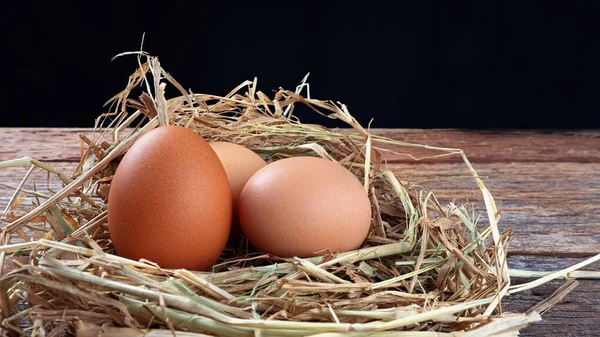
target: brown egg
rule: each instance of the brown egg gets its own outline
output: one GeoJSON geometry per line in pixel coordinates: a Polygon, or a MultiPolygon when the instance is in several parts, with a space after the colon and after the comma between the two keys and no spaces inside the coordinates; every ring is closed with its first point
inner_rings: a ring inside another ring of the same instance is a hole
{"type": "Polygon", "coordinates": [[[242,191],[239,201],[239,212],[241,228],[245,235],[253,246],[260,251],[282,257],[305,257],[318,255],[329,252],[340,252],[356,249],[361,246],[369,232],[371,220],[371,208],[368,196],[359,180],[340,164],[324,159],[312,157],[296,157],[279,160],[269,164],[254,174],[247,183],[242,191]]]}
{"type": "Polygon", "coordinates": [[[239,196],[243,188],[252,175],[267,164],[260,156],[251,150],[243,146],[237,144],[226,142],[211,142],[210,144],[220,159],[226,171],[231,189],[233,210],[233,218],[230,236],[232,240],[240,240],[242,232],[239,226],[238,215],[238,204],[239,196]]]}
{"type": "Polygon", "coordinates": [[[186,128],[177,126],[163,126],[150,131],[135,142],[120,162],[111,184],[108,201],[108,217],[110,236],[118,255],[136,260],[143,258],[157,263],[164,268],[183,268],[191,270],[206,270],[215,263],[225,247],[230,232],[232,207],[230,190],[225,170],[213,149],[200,135],[186,128]]]}

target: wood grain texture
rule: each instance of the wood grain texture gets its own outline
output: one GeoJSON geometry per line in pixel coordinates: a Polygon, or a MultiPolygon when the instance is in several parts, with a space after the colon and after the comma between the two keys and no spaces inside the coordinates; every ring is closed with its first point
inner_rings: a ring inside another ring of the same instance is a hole
{"type": "MultiPolygon", "coordinates": [[[[560,302],[542,316],[543,320],[521,331],[521,336],[600,336],[600,330],[600,285],[598,280],[579,280],[580,284],[560,302]]],[[[536,288],[505,297],[503,304],[503,310],[511,312],[524,312],[546,298],[555,291],[566,281],[556,280],[536,288]]],[[[582,258],[566,258],[531,256],[510,256],[508,263],[510,268],[549,271],[568,267],[582,261],[582,258]]],[[[518,278],[512,278],[512,284],[527,283],[530,279],[518,278]]],[[[600,271],[600,263],[589,265],[586,270],[600,271]]]]}
{"type": "MultiPolygon", "coordinates": [[[[494,196],[501,213],[500,229],[514,227],[515,233],[509,243],[509,264],[511,268],[535,270],[553,270],[567,267],[581,261],[585,256],[600,253],[600,136],[600,131],[574,132],[502,132],[447,130],[390,130],[380,129],[373,132],[399,140],[435,146],[458,147],[463,149],[494,196]]],[[[486,222],[481,196],[465,165],[458,156],[425,160],[417,162],[407,157],[386,152],[387,168],[397,173],[402,180],[416,183],[435,192],[441,202],[467,203],[481,216],[480,225],[484,226],[486,222]]],[[[14,129],[0,128],[0,161],[29,156],[51,164],[69,177],[79,161],[80,146],[79,133],[92,136],[90,129],[14,129]]],[[[576,289],[543,316],[544,320],[522,331],[522,336],[600,336],[600,281],[582,280],[576,289]]],[[[537,288],[509,296],[504,300],[504,311],[523,312],[552,294],[564,281],[557,280],[537,288]]],[[[0,182],[17,186],[28,167],[14,167],[0,170],[0,182]]],[[[13,191],[0,186],[0,213],[4,208],[13,191]]],[[[48,192],[45,174],[37,174],[38,190],[48,192]]],[[[48,186],[55,191],[61,187],[61,182],[54,176],[48,186]]],[[[414,156],[425,156],[439,153],[419,150],[412,150],[414,156]]],[[[585,269],[600,271],[600,262],[585,269]]],[[[512,283],[522,283],[528,280],[514,278],[512,283]]],[[[389,147],[406,153],[407,148],[389,147]]]]}
{"type": "MultiPolygon", "coordinates": [[[[455,148],[461,148],[472,162],[577,162],[581,163],[592,162],[596,163],[600,162],[600,131],[562,132],[505,131],[473,131],[451,130],[415,130],[379,129],[372,133],[403,141],[440,147],[455,148]]],[[[410,153],[417,157],[423,157],[438,154],[440,152],[417,149],[410,150],[404,147],[396,146],[387,146],[391,150],[410,153]]],[[[461,162],[460,157],[456,156],[424,160],[422,162],[461,162]]],[[[395,162],[414,162],[407,156],[387,155],[388,161],[395,162]]]]}
{"type": "MultiPolygon", "coordinates": [[[[552,163],[512,162],[510,163],[479,163],[474,165],[479,175],[483,176],[486,185],[492,194],[501,213],[500,228],[514,227],[516,233],[510,243],[509,251],[514,254],[556,254],[578,256],[587,256],[600,253],[600,203],[600,163],[552,163]]],[[[468,172],[464,164],[442,163],[440,164],[389,164],[388,169],[398,173],[403,180],[414,182],[434,192],[442,204],[450,202],[472,204],[475,211],[482,216],[481,223],[487,223],[481,195],[473,179],[468,177],[468,172]],[[448,180],[461,175],[465,176],[464,180],[448,180]]]]}
{"type": "Polygon", "coordinates": [[[78,134],[82,133],[88,136],[92,136],[93,132],[89,129],[29,128],[0,128],[0,161],[24,157],[28,156],[46,162],[77,162],[80,160],[81,142],[78,134]]]}
{"type": "MultiPolygon", "coordinates": [[[[472,162],[559,162],[600,163],[600,131],[558,132],[510,131],[427,130],[413,129],[373,129],[372,133],[406,142],[442,147],[457,148],[463,149],[472,162]]],[[[92,129],[32,128],[0,128],[0,161],[25,156],[29,156],[46,161],[77,161],[81,143],[77,134],[82,133],[89,137],[93,135],[92,129]],[[53,144],[43,142],[49,139],[53,144]],[[28,149],[26,153],[21,150],[28,149]]],[[[436,155],[441,152],[395,146],[384,146],[388,149],[399,152],[412,154],[417,157],[436,155]]],[[[386,157],[389,162],[402,162],[413,163],[414,159],[386,152],[386,157]]],[[[421,162],[461,162],[460,156],[422,160],[421,162]]]]}

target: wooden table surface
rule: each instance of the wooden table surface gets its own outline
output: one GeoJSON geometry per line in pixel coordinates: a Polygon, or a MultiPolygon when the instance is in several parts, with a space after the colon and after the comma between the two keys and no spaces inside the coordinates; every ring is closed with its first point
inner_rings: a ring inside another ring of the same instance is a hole
{"type": "MultiPolygon", "coordinates": [[[[380,129],[372,132],[396,139],[415,143],[463,149],[495,198],[501,213],[500,230],[512,227],[515,231],[508,248],[510,268],[548,271],[567,267],[600,252],[600,131],[556,132],[429,130],[380,129]]],[[[474,181],[467,178],[468,171],[459,157],[448,157],[423,160],[416,162],[408,157],[386,152],[387,167],[401,175],[405,181],[417,182],[433,191],[442,202],[468,202],[483,215],[482,200],[474,181]],[[463,175],[465,179],[448,179],[463,175]]],[[[80,149],[79,133],[91,135],[90,129],[22,129],[0,128],[0,161],[27,156],[49,163],[69,176],[79,161],[80,149]]],[[[600,280],[581,280],[579,286],[558,304],[543,315],[543,320],[522,331],[522,336],[600,336],[600,280]]],[[[522,312],[551,295],[565,280],[557,280],[537,288],[506,297],[503,304],[504,311],[522,312]]],[[[0,170],[0,182],[17,185],[28,168],[22,167],[0,170]]],[[[11,190],[0,187],[0,211],[4,209],[11,195],[11,190]]],[[[413,156],[427,156],[435,153],[412,149],[413,156]]],[[[600,263],[595,263],[585,269],[600,271],[600,263]]],[[[513,285],[527,280],[513,278],[513,285]]],[[[393,150],[407,152],[407,148],[397,148],[393,150]]]]}

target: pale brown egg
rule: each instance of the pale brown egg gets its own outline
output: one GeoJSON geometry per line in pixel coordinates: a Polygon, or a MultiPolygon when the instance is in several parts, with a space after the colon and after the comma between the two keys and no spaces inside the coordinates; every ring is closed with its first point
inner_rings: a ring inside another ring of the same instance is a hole
{"type": "Polygon", "coordinates": [[[238,215],[238,204],[239,196],[243,188],[252,175],[267,164],[259,155],[244,146],[228,142],[211,142],[210,144],[220,159],[226,171],[228,178],[231,190],[233,210],[233,218],[230,236],[232,240],[240,239],[242,234],[239,226],[238,215]]]}
{"type": "Polygon", "coordinates": [[[276,161],[267,165],[253,175],[242,190],[239,201],[239,214],[242,231],[254,247],[263,252],[282,257],[308,257],[330,252],[335,253],[359,248],[367,237],[371,221],[371,206],[368,196],[359,180],[343,166],[332,161],[313,157],[294,157],[276,161]]]}
{"type": "Polygon", "coordinates": [[[108,199],[108,218],[110,237],[118,255],[135,260],[144,258],[159,264],[163,268],[183,268],[193,270],[206,270],[214,264],[224,249],[230,232],[232,211],[231,194],[225,170],[214,150],[200,135],[186,128],[177,126],[163,126],[150,131],[135,142],[120,162],[112,181],[108,199]]]}

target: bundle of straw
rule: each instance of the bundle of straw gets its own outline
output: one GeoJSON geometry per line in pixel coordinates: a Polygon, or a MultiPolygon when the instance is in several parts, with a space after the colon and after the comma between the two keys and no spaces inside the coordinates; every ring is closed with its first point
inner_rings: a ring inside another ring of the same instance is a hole
{"type": "Polygon", "coordinates": [[[272,99],[257,89],[257,80],[244,82],[225,96],[186,92],[160,65],[158,58],[139,52],[139,67],[130,77],[127,87],[109,101],[112,111],[97,118],[92,139],[81,136],[86,145],[80,163],[70,178],[47,164],[28,158],[0,163],[0,167],[30,165],[30,169],[18,186],[2,218],[9,223],[2,230],[0,297],[3,328],[11,335],[154,336],[451,336],[515,335],[519,329],[541,318],[536,311],[525,314],[503,314],[500,303],[511,285],[504,247],[512,231],[498,232],[498,211],[488,190],[461,150],[405,143],[371,134],[354,119],[344,105],[300,95],[307,84],[305,78],[295,91],[279,89],[272,99]],[[165,269],[148,260],[134,261],[115,255],[108,234],[106,201],[111,179],[122,155],[143,133],[164,124],[181,125],[196,131],[208,141],[226,141],[244,145],[270,161],[292,156],[319,156],[340,163],[360,179],[370,197],[374,216],[369,236],[359,250],[308,258],[283,259],[240,247],[227,247],[220,260],[210,272],[165,269]],[[464,205],[440,205],[433,193],[403,181],[395,173],[382,169],[382,146],[391,144],[424,148],[462,157],[484,197],[488,223],[482,228],[464,205]],[[294,106],[303,104],[315,112],[344,122],[352,129],[335,129],[301,123],[294,113],[294,106]],[[36,169],[58,176],[63,182],[61,190],[44,193],[26,187],[36,169]],[[167,83],[179,90],[180,96],[166,99],[167,83]],[[144,91],[136,100],[130,96],[137,87],[144,91]]]}

